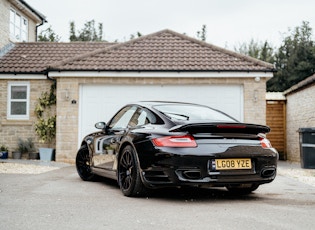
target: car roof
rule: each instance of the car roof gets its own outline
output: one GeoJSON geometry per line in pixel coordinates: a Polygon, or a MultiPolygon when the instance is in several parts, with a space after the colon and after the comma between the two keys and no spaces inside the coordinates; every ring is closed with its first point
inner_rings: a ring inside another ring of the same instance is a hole
{"type": "Polygon", "coordinates": [[[169,105],[173,104],[184,105],[189,105],[204,106],[204,105],[197,104],[193,103],[182,102],[168,101],[139,101],[135,103],[131,103],[133,104],[137,104],[141,106],[147,107],[151,107],[159,105],[167,105],[165,104],[169,105]]]}

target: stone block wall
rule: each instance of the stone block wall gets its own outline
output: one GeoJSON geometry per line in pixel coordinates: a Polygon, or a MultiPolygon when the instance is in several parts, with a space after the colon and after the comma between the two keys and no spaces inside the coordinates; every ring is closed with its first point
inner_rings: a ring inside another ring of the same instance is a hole
{"type": "Polygon", "coordinates": [[[287,123],[287,130],[286,134],[287,138],[287,147],[286,145],[287,153],[287,159],[293,161],[300,161],[299,131],[298,133],[299,128],[315,127],[315,87],[314,85],[299,91],[286,95],[287,99],[287,108],[286,106],[287,111],[286,115],[287,123]]]}
{"type": "Polygon", "coordinates": [[[1,17],[0,24],[0,49],[9,43],[10,32],[9,31],[9,24],[10,18],[9,20],[10,14],[10,5],[8,1],[6,0],[1,0],[0,3],[0,19],[1,17]]]}

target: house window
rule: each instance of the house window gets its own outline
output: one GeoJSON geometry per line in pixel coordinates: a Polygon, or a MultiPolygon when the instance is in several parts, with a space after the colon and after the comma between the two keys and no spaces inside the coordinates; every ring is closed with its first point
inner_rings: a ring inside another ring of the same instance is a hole
{"type": "Polygon", "coordinates": [[[17,42],[24,42],[28,41],[28,20],[20,15],[15,10],[11,9],[10,12],[10,38],[17,42]]]}
{"type": "Polygon", "coordinates": [[[30,86],[29,82],[22,82],[18,83],[14,82],[12,82],[8,84],[8,109],[7,118],[10,119],[20,119],[22,120],[29,119],[29,110],[30,90],[30,86]]]}

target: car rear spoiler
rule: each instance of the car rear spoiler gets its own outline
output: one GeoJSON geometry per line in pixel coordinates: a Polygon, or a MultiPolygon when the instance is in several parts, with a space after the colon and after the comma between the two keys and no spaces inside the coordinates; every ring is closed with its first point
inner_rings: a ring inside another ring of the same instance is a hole
{"type": "Polygon", "coordinates": [[[185,131],[191,133],[234,133],[253,134],[261,134],[259,133],[265,134],[270,132],[270,128],[267,126],[253,124],[239,123],[188,123],[190,124],[186,124],[175,126],[168,130],[171,132],[183,132],[185,131]]]}

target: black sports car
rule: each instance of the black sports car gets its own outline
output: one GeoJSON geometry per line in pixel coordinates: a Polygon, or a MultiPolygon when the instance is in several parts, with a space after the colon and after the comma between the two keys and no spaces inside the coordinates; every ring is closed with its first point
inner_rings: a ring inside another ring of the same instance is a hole
{"type": "Polygon", "coordinates": [[[108,123],[100,122],[95,125],[100,131],[87,135],[83,140],[76,157],[76,167],[79,175],[84,181],[92,180],[97,175],[117,180],[121,190],[125,196],[139,196],[144,194],[147,189],[166,187],[194,186],[225,187],[230,191],[245,194],[254,191],[259,185],[273,181],[276,175],[278,154],[264,135],[270,131],[269,127],[260,125],[241,123],[224,113],[206,106],[186,103],[166,102],[153,102],[141,102],[124,106],[108,123]]]}

